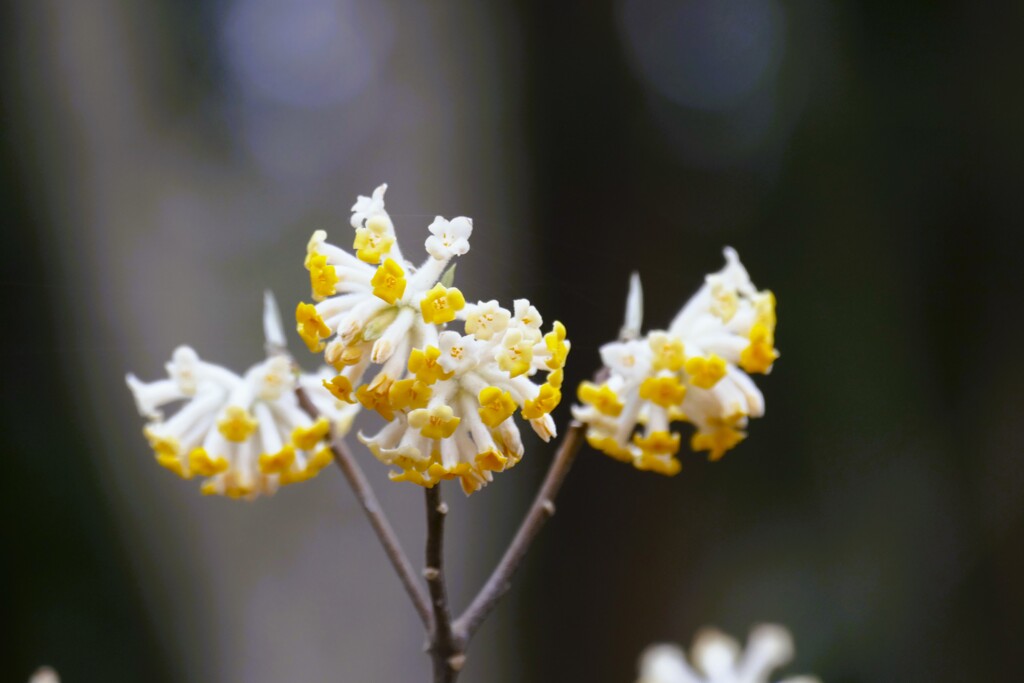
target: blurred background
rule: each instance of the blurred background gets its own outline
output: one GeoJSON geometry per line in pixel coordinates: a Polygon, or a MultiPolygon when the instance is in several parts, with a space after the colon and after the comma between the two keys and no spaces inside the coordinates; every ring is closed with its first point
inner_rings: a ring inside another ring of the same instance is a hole
{"type": "MultiPolygon", "coordinates": [[[[374,0],[119,0],[15,0],[0,7],[0,187],[4,307],[0,503],[3,638],[0,679],[21,682],[40,664],[53,664],[68,683],[138,681],[426,680],[429,669],[415,615],[340,475],[335,471],[252,504],[207,498],[152,463],[123,375],[154,379],[176,344],[189,343],[204,357],[241,370],[261,356],[260,292],[273,288],[285,309],[309,295],[303,247],[314,228],[343,244],[354,197],[388,181],[388,207],[411,254],[434,214],[474,217],[473,251],[459,262],[458,283],[475,298],[530,297],[547,318],[565,321],[572,341],[569,386],[594,372],[599,344],[618,333],[628,273],[639,269],[646,287],[646,327],[661,328],[733,245],[759,285],[776,291],[781,359],[763,382],[769,417],[752,424],[749,439],[718,464],[689,453],[677,478],[640,473],[591,451],[583,452],[545,529],[507,598],[475,640],[462,681],[633,681],[638,653],[652,641],[688,642],[699,627],[712,624],[741,637],[757,622],[785,623],[798,643],[791,673],[815,672],[828,682],[1007,680],[1020,674],[1015,649],[1024,635],[1024,371],[1020,237],[1024,207],[1024,6],[923,1],[850,3],[815,0],[642,0],[548,3],[403,3],[374,0]]],[[[452,487],[448,538],[453,600],[464,606],[506,545],[546,468],[551,450],[533,440],[523,464],[468,501],[452,487]]],[[[423,495],[414,486],[386,484],[385,470],[359,452],[412,557],[420,561],[423,495]]]]}

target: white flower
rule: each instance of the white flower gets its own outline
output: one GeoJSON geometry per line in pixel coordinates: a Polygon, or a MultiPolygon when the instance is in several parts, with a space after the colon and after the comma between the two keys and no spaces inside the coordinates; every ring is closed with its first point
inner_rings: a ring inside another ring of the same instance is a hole
{"type": "Polygon", "coordinates": [[[532,355],[534,340],[525,336],[522,328],[515,327],[507,330],[504,335],[495,357],[501,369],[507,372],[512,376],[516,376],[526,373],[532,366],[532,355]]]}
{"type": "Polygon", "coordinates": [[[446,373],[455,373],[461,375],[474,368],[482,360],[481,343],[471,336],[463,336],[454,331],[444,331],[439,338],[439,348],[441,353],[438,361],[446,373]]]}
{"type": "Polygon", "coordinates": [[[326,362],[336,369],[335,395],[350,401],[349,391],[356,389],[356,396],[366,407],[378,409],[381,402],[380,390],[406,374],[406,361],[414,347],[437,346],[439,329],[453,321],[466,302],[459,289],[438,282],[452,257],[468,252],[472,221],[462,216],[449,222],[439,217],[430,227],[433,236],[427,239],[428,258],[417,268],[401,256],[390,217],[384,209],[384,184],[375,191],[372,198],[361,197],[354,206],[352,224],[357,227],[352,253],[327,243],[324,231],[315,232],[307,247],[306,267],[309,271],[315,304],[300,303],[296,310],[297,330],[311,351],[323,350],[326,362]],[[372,366],[378,366],[368,382],[362,380],[372,366]]]}
{"type": "Polygon", "coordinates": [[[467,304],[460,315],[465,321],[465,329],[467,333],[472,334],[479,340],[488,341],[496,334],[502,334],[508,326],[511,318],[511,313],[506,309],[500,306],[496,300],[474,304],[467,304]]]}
{"type": "MultiPolygon", "coordinates": [[[[607,343],[601,349],[602,360],[609,371],[607,381],[600,385],[584,382],[577,393],[584,407],[574,406],[574,417],[588,424],[587,440],[593,447],[641,469],[672,475],[680,471],[677,455],[682,438],[669,427],[673,421],[690,421],[697,429],[690,441],[692,450],[709,452],[710,459],[717,460],[746,437],[747,419],[763,416],[765,400],[747,372],[768,373],[778,353],[774,348],[775,304],[771,291],[756,291],[734,250],[726,248],[726,268],[707,277],[704,285],[677,315],[667,330],[651,332],[644,338],[607,343]]],[[[638,279],[632,280],[625,329],[632,335],[639,332],[640,314],[635,310],[641,298],[638,279]]]]}
{"type": "MultiPolygon", "coordinates": [[[[741,653],[739,643],[718,631],[706,630],[699,633],[691,650],[691,662],[687,661],[685,653],[674,645],[661,644],[648,647],[641,656],[639,664],[640,676],[637,683],[768,683],[771,672],[790,661],[793,655],[792,637],[785,628],[775,625],[762,625],[751,631],[745,651],[741,653]]],[[[807,676],[785,678],[777,683],[819,683],[819,679],[807,676]]]]}
{"type": "MultiPolygon", "coordinates": [[[[514,466],[523,454],[521,435],[513,417],[517,409],[545,441],[557,432],[549,414],[561,400],[562,369],[570,346],[561,323],[555,322],[552,331],[529,347],[530,361],[513,373],[497,360],[504,350],[503,339],[491,334],[487,339],[446,331],[440,335],[439,346],[413,350],[408,367],[413,376],[376,389],[392,421],[373,436],[358,435],[380,461],[398,468],[389,475],[395,481],[408,481],[430,488],[445,479],[458,478],[467,495],[487,484],[496,473],[514,466]],[[547,371],[547,380],[538,386],[528,378],[540,370],[547,371]]],[[[522,344],[522,331],[509,329],[505,336],[513,332],[522,344]]]]}
{"type": "MultiPolygon", "coordinates": [[[[286,356],[274,356],[250,368],[242,377],[221,367],[196,359],[198,386],[193,394],[165,395],[158,399],[157,406],[180,399],[186,401],[173,416],[166,420],[152,413],[144,431],[159,463],[184,478],[205,477],[202,493],[251,498],[275,492],[278,486],[311,478],[332,460],[326,442],[333,421],[337,432],[342,433],[349,428],[356,407],[336,401],[321,385],[324,376],[298,376],[286,356]],[[301,383],[323,417],[314,422],[300,407],[295,390],[301,383]]],[[[129,374],[128,383],[141,407],[167,379],[145,384],[129,374]]],[[[175,354],[185,351],[195,354],[183,346],[175,354]]]]}
{"type": "MultiPolygon", "coordinates": [[[[250,498],[275,492],[279,485],[310,479],[332,460],[327,441],[332,425],[336,434],[345,434],[358,407],[336,400],[324,386],[324,380],[334,375],[326,368],[313,375],[299,374],[288,357],[278,353],[259,363],[240,376],[223,367],[201,360],[189,346],[178,347],[167,365],[168,378],[146,383],[129,374],[126,379],[141,414],[149,419],[144,431],[159,463],[184,478],[204,477],[203,493],[250,498]],[[322,417],[315,421],[301,409],[295,390],[301,386],[322,417]],[[184,401],[172,417],[165,420],[161,408],[167,404],[184,401]]],[[[273,298],[266,297],[265,323],[271,345],[276,339],[273,298]]]]}
{"type": "Polygon", "coordinates": [[[540,337],[540,331],[543,321],[539,311],[525,299],[518,299],[514,301],[514,313],[512,321],[513,325],[522,329],[525,335],[535,339],[540,337]]]}
{"type": "Polygon", "coordinates": [[[426,239],[425,246],[427,252],[436,259],[447,261],[457,255],[463,255],[469,251],[469,238],[472,232],[472,222],[471,218],[459,216],[449,221],[438,215],[428,228],[432,235],[426,239]]]}
{"type": "Polygon", "coordinates": [[[384,195],[387,189],[387,184],[381,184],[372,192],[372,197],[358,196],[357,200],[351,209],[352,213],[351,224],[353,228],[359,228],[363,226],[367,219],[376,216],[385,212],[384,207],[384,195]]]}

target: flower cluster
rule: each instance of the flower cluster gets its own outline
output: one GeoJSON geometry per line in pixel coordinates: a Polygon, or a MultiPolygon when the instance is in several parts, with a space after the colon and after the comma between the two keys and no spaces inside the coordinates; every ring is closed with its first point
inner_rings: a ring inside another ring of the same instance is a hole
{"type": "MultiPolygon", "coordinates": [[[[202,493],[249,499],[275,492],[279,486],[311,479],[333,459],[327,443],[332,427],[337,435],[347,432],[358,407],[336,400],[321,384],[332,373],[326,368],[315,374],[299,374],[288,356],[275,352],[240,376],[223,367],[202,360],[190,346],[178,346],[166,368],[168,378],[146,383],[129,374],[126,378],[140,413],[149,420],[144,431],[159,464],[184,478],[203,477],[202,493]],[[295,390],[302,388],[321,416],[314,421],[301,407],[295,390]],[[165,419],[162,407],[175,402],[183,402],[173,415],[165,419]]],[[[276,332],[273,301],[268,297],[265,318],[272,347],[284,337],[276,332]]]]}
{"type": "MultiPolygon", "coordinates": [[[[674,645],[663,644],[651,646],[641,654],[639,683],[767,683],[772,671],[790,661],[793,656],[792,638],[785,628],[775,625],[762,625],[752,630],[745,650],[741,653],[739,644],[728,636],[713,630],[702,631],[695,639],[688,662],[684,652],[674,645]]],[[[809,676],[786,678],[778,683],[819,683],[819,679],[809,676]]]]}
{"type": "Polygon", "coordinates": [[[587,439],[592,447],[641,469],[674,476],[679,470],[680,434],[669,429],[673,421],[688,421],[697,428],[689,443],[694,451],[708,451],[710,460],[717,460],[746,437],[747,418],[762,416],[765,400],[748,373],[768,373],[779,354],[774,348],[775,300],[772,292],[756,290],[734,249],[725,249],[726,265],[720,272],[706,276],[705,283],[676,316],[667,330],[653,331],[639,339],[640,303],[639,280],[634,278],[623,339],[601,347],[601,357],[608,372],[607,380],[599,384],[583,382],[577,394],[584,406],[574,406],[574,417],[588,425],[587,439]]]}
{"type": "Polygon", "coordinates": [[[519,461],[524,450],[513,415],[517,410],[546,441],[557,431],[549,415],[561,398],[562,371],[569,348],[564,327],[558,322],[544,335],[540,313],[526,299],[515,300],[512,312],[493,301],[469,304],[460,290],[452,286],[451,259],[468,253],[472,222],[468,217],[434,218],[424,245],[429,257],[417,268],[403,257],[384,203],[385,184],[368,197],[360,196],[352,209],[353,253],[326,242],[326,232],[316,231],[308,244],[306,259],[315,304],[300,303],[296,310],[297,330],[311,351],[321,351],[336,374],[323,384],[338,399],[373,409],[390,423],[373,436],[359,436],[381,462],[394,467],[389,477],[431,488],[441,480],[458,478],[468,495],[519,461]],[[548,373],[542,384],[530,380],[539,370],[548,373]],[[464,334],[447,328],[457,320],[464,324],[464,334]]]}

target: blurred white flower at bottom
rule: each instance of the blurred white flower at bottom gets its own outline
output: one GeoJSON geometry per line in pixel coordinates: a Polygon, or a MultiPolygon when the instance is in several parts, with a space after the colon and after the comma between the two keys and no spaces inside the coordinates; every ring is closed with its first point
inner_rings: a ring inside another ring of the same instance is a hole
{"type": "Polygon", "coordinates": [[[29,681],[29,683],[60,683],[59,677],[54,669],[45,666],[38,669],[32,676],[29,681]]]}
{"type": "MultiPolygon", "coordinates": [[[[768,683],[770,672],[792,660],[794,650],[791,636],[784,627],[776,625],[757,626],[751,633],[745,650],[741,650],[736,640],[716,630],[708,629],[699,632],[690,651],[690,662],[682,649],[671,644],[658,644],[650,646],[642,653],[639,663],[640,675],[637,683],[768,683]]],[[[777,683],[821,683],[817,677],[798,676],[782,680],[777,683]]]]}

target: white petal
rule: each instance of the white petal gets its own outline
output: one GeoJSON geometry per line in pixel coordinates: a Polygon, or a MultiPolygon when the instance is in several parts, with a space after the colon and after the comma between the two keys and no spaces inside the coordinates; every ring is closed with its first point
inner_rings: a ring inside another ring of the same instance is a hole
{"type": "Polygon", "coordinates": [[[745,652],[737,669],[743,679],[756,680],[765,679],[771,671],[789,662],[793,655],[793,648],[792,637],[786,629],[777,625],[762,625],[755,628],[750,634],[745,652]]]}
{"type": "Polygon", "coordinates": [[[645,649],[641,656],[639,664],[640,676],[638,683],[701,683],[700,679],[687,663],[684,654],[681,649],[673,645],[661,644],[656,644],[645,649]]]}
{"type": "Polygon", "coordinates": [[[282,352],[286,349],[287,345],[279,309],[274,296],[270,290],[266,290],[264,294],[263,325],[266,344],[269,352],[282,352]]]}
{"type": "Polygon", "coordinates": [[[739,652],[739,646],[734,639],[718,631],[708,629],[698,634],[691,652],[691,659],[711,680],[732,680],[732,675],[739,652]]]}
{"type": "Polygon", "coordinates": [[[629,290],[627,297],[624,324],[618,337],[622,340],[629,340],[639,338],[641,330],[643,313],[643,298],[642,287],[639,273],[633,272],[630,278],[629,290]]]}

